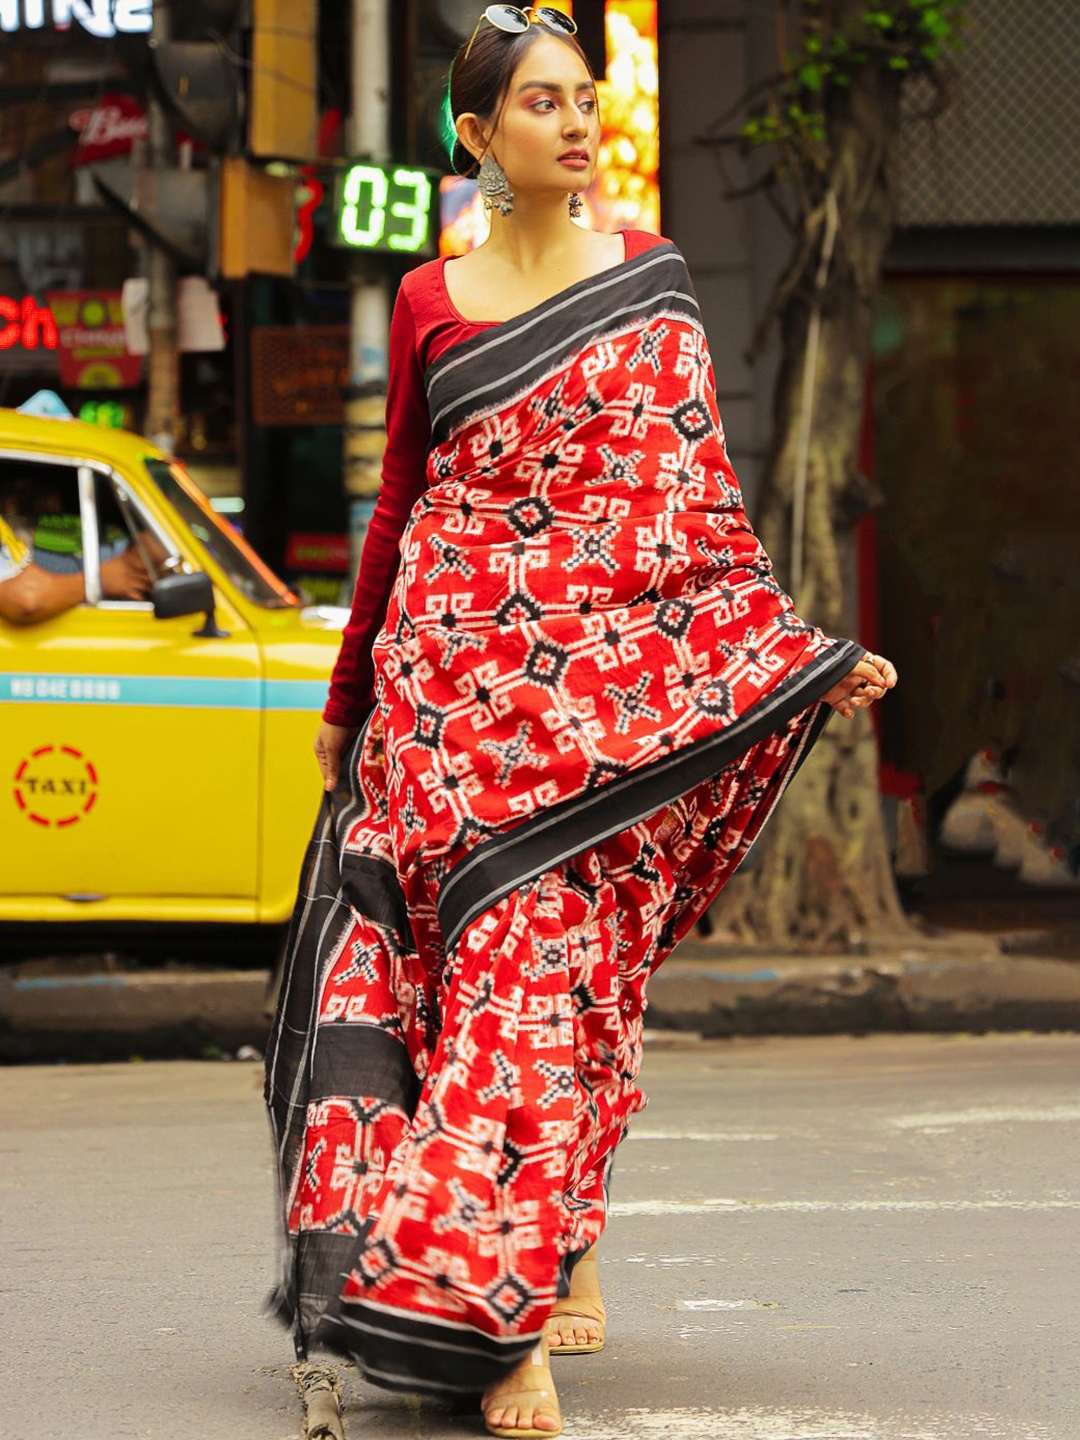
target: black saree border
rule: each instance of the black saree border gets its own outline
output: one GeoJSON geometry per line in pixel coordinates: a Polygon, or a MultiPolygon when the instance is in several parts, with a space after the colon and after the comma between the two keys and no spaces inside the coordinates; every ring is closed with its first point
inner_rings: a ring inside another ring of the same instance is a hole
{"type": "Polygon", "coordinates": [[[516,396],[529,393],[543,377],[564,367],[572,354],[610,334],[621,333],[638,321],[643,325],[662,314],[676,314],[701,328],[701,313],[685,261],[673,241],[664,242],[574,284],[525,312],[455,344],[428,367],[424,380],[431,420],[431,445],[441,444],[470,416],[497,406],[516,396]]]}
{"type": "Polygon", "coordinates": [[[315,1346],[353,1361],[365,1379],[383,1388],[444,1396],[477,1396],[525,1359],[538,1342],[542,1331],[502,1338],[488,1335],[470,1326],[446,1321],[423,1320],[405,1311],[368,1302],[340,1302],[322,1318],[314,1337],[315,1346]]]}
{"type": "MultiPolygon", "coordinates": [[[[524,884],[587,849],[641,821],[722,770],[746,750],[818,700],[863,657],[866,648],[841,638],[724,729],[698,740],[661,759],[555,805],[519,825],[481,842],[445,876],[437,900],[438,919],[448,953],[475,918],[524,884]]],[[[797,763],[801,764],[830,716],[822,709],[814,718],[797,763]]]]}

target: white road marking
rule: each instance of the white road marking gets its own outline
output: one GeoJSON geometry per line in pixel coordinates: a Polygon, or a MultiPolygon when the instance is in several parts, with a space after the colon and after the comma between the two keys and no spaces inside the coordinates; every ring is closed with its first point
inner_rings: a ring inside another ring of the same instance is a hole
{"type": "Polygon", "coordinates": [[[948,1414],[932,1420],[901,1415],[883,1416],[806,1409],[746,1408],[719,1410],[686,1407],[677,1409],[610,1411],[566,1416],[564,1433],[568,1440],[680,1440],[774,1440],[955,1440],[962,1435],[963,1440],[1057,1440],[1044,1427],[983,1414],[948,1414]]]}
{"type": "Polygon", "coordinates": [[[795,1212],[964,1211],[1048,1211],[1080,1209],[1080,1198],[1036,1200],[1032,1199],[928,1200],[873,1199],[857,1200],[802,1200],[754,1202],[735,1199],[716,1198],[699,1200],[664,1200],[656,1199],[622,1202],[611,1205],[609,1213],[614,1218],[628,1218],[637,1216],[688,1215],[718,1212],[733,1213],[795,1212]]]}
{"type": "Polygon", "coordinates": [[[778,1139],[777,1134],[739,1131],[705,1132],[699,1131],[675,1131],[635,1129],[632,1126],[627,1135],[627,1140],[650,1141],[690,1141],[724,1143],[731,1142],[774,1141],[778,1139]]]}
{"type": "Polygon", "coordinates": [[[645,1264],[648,1268],[684,1266],[711,1266],[716,1264],[716,1257],[695,1255],[685,1256],[661,1256],[642,1254],[625,1256],[623,1262],[633,1264],[645,1264]]]}
{"type": "Polygon", "coordinates": [[[699,1311],[712,1311],[733,1310],[747,1308],[755,1308],[756,1302],[748,1300],[696,1299],[682,1300],[683,1307],[688,1310],[699,1311]]]}
{"type": "Polygon", "coordinates": [[[977,1108],[954,1112],[929,1112],[892,1118],[889,1122],[894,1128],[918,1130],[1005,1123],[1068,1123],[1080,1121],[1080,1106],[1059,1106],[1041,1109],[1005,1108],[977,1108]]]}

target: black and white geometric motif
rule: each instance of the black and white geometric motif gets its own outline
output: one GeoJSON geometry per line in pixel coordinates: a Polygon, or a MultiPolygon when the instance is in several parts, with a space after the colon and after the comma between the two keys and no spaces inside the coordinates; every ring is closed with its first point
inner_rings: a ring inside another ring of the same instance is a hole
{"type": "Polygon", "coordinates": [[[534,684],[548,687],[553,689],[558,686],[570,662],[570,654],[565,648],[547,640],[539,640],[534,643],[530,649],[522,669],[523,676],[534,684]]]}
{"type": "Polygon", "coordinates": [[[627,371],[633,372],[642,363],[648,364],[658,375],[660,370],[663,342],[669,332],[668,325],[662,324],[642,330],[636,347],[625,363],[627,371]]]}
{"type": "Polygon", "coordinates": [[[701,441],[713,432],[713,421],[704,402],[696,399],[687,399],[675,407],[670,414],[670,423],[678,435],[687,441],[694,442],[701,441]]]}
{"type": "Polygon", "coordinates": [[[569,527],[569,533],[575,543],[574,554],[564,563],[567,571],[574,571],[583,565],[598,564],[609,574],[615,574],[618,567],[612,547],[619,528],[615,523],[589,529],[576,526],[569,527]]]}
{"type": "Polygon", "coordinates": [[[495,756],[499,764],[497,780],[500,785],[507,785],[519,767],[526,766],[541,769],[545,767],[545,755],[528,744],[532,727],[528,721],[522,720],[510,741],[503,742],[488,740],[478,742],[480,749],[495,756]]]}
{"type": "Polygon", "coordinates": [[[409,517],[385,623],[373,643],[378,698],[310,848],[267,1063],[289,1244],[280,1308],[308,1341],[355,1356],[365,1376],[385,1385],[472,1395],[529,1353],[554,1300],[561,1267],[602,1232],[611,1155],[644,1098],[637,1085],[646,981],[735,870],[821,727],[821,697],[861,650],[786,621],[791,599],[773,589],[726,457],[700,315],[681,256],[668,241],[510,322],[486,327],[433,361],[425,378],[432,429],[426,490],[409,517]]]}

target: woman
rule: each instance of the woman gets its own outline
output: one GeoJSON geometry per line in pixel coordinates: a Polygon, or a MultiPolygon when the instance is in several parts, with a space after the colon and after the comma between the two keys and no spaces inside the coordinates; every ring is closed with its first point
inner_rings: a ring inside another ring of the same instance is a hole
{"type": "Polygon", "coordinates": [[[603,1320],[594,1270],[575,1269],[602,1232],[611,1158],[643,1096],[637,1086],[646,980],[733,873],[833,707],[848,717],[896,683],[891,664],[799,621],[748,524],[723,442],[708,351],[686,265],[671,242],[643,232],[592,234],[571,221],[595,165],[600,132],[592,74],[560,12],[489,6],[451,74],[455,169],[476,174],[493,208],[490,239],[465,257],[422,264],[404,279],[392,318],[384,478],[317,747],[328,796],[305,868],[267,1065],[267,1094],[277,1138],[288,1254],[278,1312],[293,1325],[301,1355],[312,1342],[354,1357],[367,1378],[386,1386],[481,1397],[489,1431],[502,1436],[556,1435],[561,1427],[544,1328],[562,1351],[600,1348],[603,1320]]]}

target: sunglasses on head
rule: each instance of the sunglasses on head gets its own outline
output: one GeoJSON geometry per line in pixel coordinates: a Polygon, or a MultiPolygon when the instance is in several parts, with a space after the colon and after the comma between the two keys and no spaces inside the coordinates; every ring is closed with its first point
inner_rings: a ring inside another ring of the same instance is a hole
{"type": "Polygon", "coordinates": [[[480,26],[485,19],[493,26],[507,33],[524,33],[531,23],[541,23],[562,34],[573,35],[577,30],[576,24],[570,16],[551,6],[530,6],[523,9],[512,5],[494,4],[488,6],[478,19],[463,58],[467,58],[480,26]]]}

